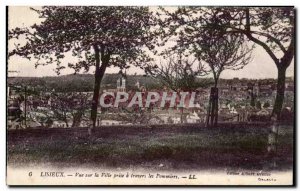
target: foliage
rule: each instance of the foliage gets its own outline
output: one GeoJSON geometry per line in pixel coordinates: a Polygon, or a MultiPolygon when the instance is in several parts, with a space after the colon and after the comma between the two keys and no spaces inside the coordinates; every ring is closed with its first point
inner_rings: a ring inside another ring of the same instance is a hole
{"type": "Polygon", "coordinates": [[[152,26],[151,13],[147,7],[102,7],[84,6],[80,7],[76,6],[44,6],[41,10],[31,9],[37,12],[43,21],[39,24],[35,24],[28,28],[16,28],[9,31],[9,39],[25,37],[27,41],[25,45],[20,44],[16,44],[15,49],[11,51],[9,55],[18,55],[29,59],[36,58],[36,66],[57,63],[57,74],[66,67],[61,65],[62,61],[66,54],[70,54],[78,59],[74,59],[74,63],[68,63],[68,66],[74,69],[75,73],[80,71],[83,67],[84,71],[88,71],[90,67],[95,65],[95,57],[92,51],[94,44],[107,54],[111,54],[111,58],[108,66],[114,65],[123,68],[127,68],[130,63],[140,66],[150,58],[139,48],[145,45],[151,48],[150,40],[153,38],[149,31],[151,24],[152,26]]]}
{"type": "Polygon", "coordinates": [[[72,117],[73,121],[72,127],[79,125],[80,122],[83,116],[85,111],[91,106],[91,100],[90,102],[88,98],[89,94],[79,93],[63,93],[65,94],[59,93],[53,93],[53,94],[50,99],[51,103],[51,110],[54,113],[53,118],[57,120],[60,120],[65,122],[67,127],[68,127],[68,119],[72,117]]]}
{"type": "MultiPolygon", "coordinates": [[[[61,65],[63,59],[69,54],[76,58],[73,63],[68,63],[68,67],[73,68],[76,73],[84,69],[87,73],[91,66],[95,66],[95,79],[93,99],[91,107],[91,119],[95,128],[101,81],[105,73],[107,67],[114,66],[124,69],[129,68],[131,64],[143,68],[145,64],[151,60],[143,48],[153,49],[154,47],[151,43],[155,36],[150,29],[155,24],[152,13],[149,11],[149,7],[141,7],[87,6],[45,6],[39,10],[35,10],[43,20],[40,24],[35,24],[29,28],[22,29],[18,28],[9,31],[9,39],[25,36],[27,43],[24,45],[17,44],[15,48],[9,54],[9,56],[18,55],[29,59],[34,58],[37,60],[35,66],[56,63],[56,68],[57,74],[66,67],[61,65]]],[[[91,135],[91,128],[88,133],[91,135]]]]}
{"type": "Polygon", "coordinates": [[[212,72],[215,80],[215,87],[222,71],[228,69],[235,70],[242,69],[250,60],[252,47],[245,43],[245,39],[243,35],[237,33],[227,34],[227,27],[223,25],[231,20],[225,17],[220,16],[221,11],[217,8],[184,7],[179,7],[177,11],[171,13],[165,10],[164,11],[169,17],[164,21],[169,24],[168,32],[164,32],[164,38],[168,38],[168,36],[177,36],[177,44],[171,49],[175,50],[185,48],[191,54],[208,65],[212,72]],[[222,25],[222,28],[217,26],[222,25]]]}
{"type": "Polygon", "coordinates": [[[269,108],[270,107],[270,103],[269,102],[265,102],[263,105],[263,108],[269,108]]]}
{"type": "Polygon", "coordinates": [[[163,27],[168,28],[162,33],[165,38],[171,35],[169,34],[176,35],[181,33],[183,28],[187,38],[187,41],[180,45],[189,47],[191,43],[202,37],[204,33],[198,33],[202,30],[207,31],[211,30],[230,35],[240,35],[245,37],[257,45],[262,47],[274,62],[278,70],[277,93],[274,105],[273,114],[280,116],[284,98],[285,86],[284,88],[285,81],[286,69],[291,63],[294,57],[295,41],[295,12],[294,7],[180,7],[174,12],[169,12],[162,8],[161,7],[162,12],[166,15],[163,23],[165,23],[163,27]]]}
{"type": "Polygon", "coordinates": [[[257,101],[256,104],[256,108],[258,109],[262,109],[262,105],[260,101],[257,101]]]}
{"type": "Polygon", "coordinates": [[[182,90],[185,91],[192,91],[204,86],[204,82],[198,78],[207,74],[205,69],[201,62],[197,59],[191,60],[185,57],[181,52],[177,54],[168,54],[164,56],[168,59],[166,63],[161,63],[160,66],[154,67],[150,70],[146,70],[146,72],[155,78],[160,80],[162,84],[174,91],[182,90]]]}

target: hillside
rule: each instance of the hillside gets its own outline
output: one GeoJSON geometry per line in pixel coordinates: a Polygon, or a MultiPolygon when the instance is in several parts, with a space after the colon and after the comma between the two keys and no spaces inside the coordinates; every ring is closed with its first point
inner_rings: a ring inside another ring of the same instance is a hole
{"type": "MultiPolygon", "coordinates": [[[[94,81],[94,76],[91,74],[78,74],[74,75],[66,75],[51,77],[11,77],[7,78],[7,84],[10,86],[24,86],[24,85],[46,90],[50,90],[54,89],[59,92],[83,91],[93,91],[94,81]]],[[[159,82],[153,78],[141,75],[128,75],[126,84],[127,88],[133,88],[138,80],[140,85],[144,86],[148,88],[155,88],[160,86],[159,82]]],[[[105,74],[104,78],[103,78],[101,86],[107,88],[116,88],[116,83],[119,76],[118,74],[105,74]]]]}
{"type": "MultiPolygon", "coordinates": [[[[90,74],[77,74],[75,75],[71,74],[69,75],[41,77],[7,77],[7,84],[10,86],[27,86],[34,87],[38,89],[46,91],[55,89],[55,91],[62,92],[66,92],[79,91],[84,92],[89,91],[93,91],[94,83],[94,75],[90,74]]],[[[136,82],[140,82],[140,86],[144,86],[148,89],[152,89],[161,88],[162,86],[158,79],[153,78],[148,76],[140,75],[127,75],[126,86],[129,89],[134,89],[136,82]]],[[[257,82],[271,84],[276,84],[275,79],[263,79],[259,80],[255,79],[237,79],[219,79],[219,86],[229,85],[238,83],[236,82],[244,83],[244,84],[257,82]]],[[[116,87],[119,74],[105,74],[101,84],[101,88],[112,89],[116,88],[116,87]]],[[[199,78],[199,81],[202,81],[203,86],[208,87],[213,84],[213,78],[199,78]]]]}

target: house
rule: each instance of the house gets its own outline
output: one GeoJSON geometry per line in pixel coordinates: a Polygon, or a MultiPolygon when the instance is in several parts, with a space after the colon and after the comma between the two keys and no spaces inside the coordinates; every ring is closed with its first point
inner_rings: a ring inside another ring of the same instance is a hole
{"type": "Polygon", "coordinates": [[[199,122],[200,118],[196,112],[194,110],[194,112],[186,116],[188,117],[186,117],[187,123],[195,123],[199,122]]]}
{"type": "Polygon", "coordinates": [[[270,113],[267,109],[263,109],[261,110],[255,113],[258,115],[270,115],[270,113]]]}

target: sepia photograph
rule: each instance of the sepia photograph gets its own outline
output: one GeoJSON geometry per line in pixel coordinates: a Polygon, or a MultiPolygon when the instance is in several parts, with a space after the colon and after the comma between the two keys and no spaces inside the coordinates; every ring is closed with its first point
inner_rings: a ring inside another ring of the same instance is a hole
{"type": "Polygon", "coordinates": [[[296,8],[292,6],[100,6],[10,6],[6,7],[7,22],[6,125],[6,184],[10,186],[35,185],[83,185],[87,186],[128,185],[169,186],[174,185],[197,186],[295,186],[295,89],[296,8]]]}

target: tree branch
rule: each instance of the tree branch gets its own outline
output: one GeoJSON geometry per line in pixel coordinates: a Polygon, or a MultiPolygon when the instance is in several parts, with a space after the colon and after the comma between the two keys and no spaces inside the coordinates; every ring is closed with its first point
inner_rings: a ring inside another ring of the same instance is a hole
{"type": "Polygon", "coordinates": [[[275,63],[277,65],[279,64],[279,60],[268,46],[267,44],[252,36],[250,28],[250,19],[249,8],[247,8],[246,11],[246,31],[245,29],[244,33],[249,39],[250,40],[256,43],[265,49],[267,53],[268,53],[275,63]]]}

